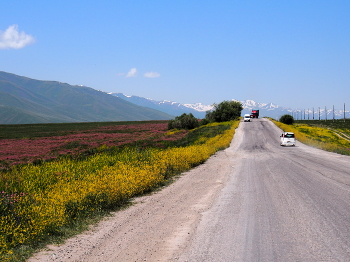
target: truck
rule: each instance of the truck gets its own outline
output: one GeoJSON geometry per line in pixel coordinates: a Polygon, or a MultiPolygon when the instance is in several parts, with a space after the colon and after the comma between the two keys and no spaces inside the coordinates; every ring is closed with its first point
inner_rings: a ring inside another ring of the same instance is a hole
{"type": "Polygon", "coordinates": [[[258,118],[259,116],[259,110],[252,110],[251,115],[250,114],[251,118],[258,118]]]}

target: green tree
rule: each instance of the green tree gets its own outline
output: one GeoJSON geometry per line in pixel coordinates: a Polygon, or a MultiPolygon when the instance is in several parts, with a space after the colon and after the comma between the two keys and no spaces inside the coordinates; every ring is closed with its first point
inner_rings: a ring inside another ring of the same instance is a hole
{"type": "Polygon", "coordinates": [[[281,122],[285,124],[292,125],[294,123],[294,119],[293,116],[289,115],[290,114],[286,114],[282,116],[281,116],[279,120],[281,122]]]}
{"type": "Polygon", "coordinates": [[[193,129],[199,126],[199,123],[197,118],[196,118],[190,113],[188,114],[184,113],[180,116],[176,116],[174,120],[170,120],[168,124],[168,129],[175,129],[173,128],[182,129],[193,129]]]}
{"type": "Polygon", "coordinates": [[[206,119],[207,119],[211,122],[223,122],[237,119],[241,116],[241,112],[243,109],[241,102],[237,101],[226,101],[226,100],[218,104],[213,104],[214,108],[206,113],[206,119]]]}
{"type": "Polygon", "coordinates": [[[199,123],[201,126],[204,125],[211,123],[210,122],[207,118],[203,118],[199,123]]]}

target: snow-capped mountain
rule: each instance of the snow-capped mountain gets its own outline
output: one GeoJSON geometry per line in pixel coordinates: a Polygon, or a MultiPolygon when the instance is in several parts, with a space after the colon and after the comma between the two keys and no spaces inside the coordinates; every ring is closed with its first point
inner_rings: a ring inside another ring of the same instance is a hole
{"type": "Polygon", "coordinates": [[[194,104],[183,104],[185,107],[193,109],[197,111],[202,112],[210,111],[213,107],[212,105],[205,105],[201,103],[196,103],[194,104]]]}
{"type": "Polygon", "coordinates": [[[240,101],[245,109],[258,109],[273,110],[281,107],[272,103],[258,103],[252,100],[246,100],[244,101],[240,101]]]}
{"type": "Polygon", "coordinates": [[[137,105],[154,109],[167,113],[174,116],[178,116],[184,113],[192,113],[195,117],[200,118],[204,118],[207,110],[206,108],[210,108],[208,110],[212,108],[201,104],[200,103],[193,105],[186,104],[182,104],[177,102],[164,100],[162,101],[157,101],[149,98],[145,98],[137,96],[131,96],[125,95],[121,93],[108,93],[118,97],[132,103],[137,105]]]}
{"type": "MultiPolygon", "coordinates": [[[[178,116],[184,113],[192,113],[195,117],[200,118],[204,118],[206,111],[210,111],[213,107],[213,105],[206,105],[201,103],[189,104],[182,104],[177,102],[164,100],[160,101],[153,100],[149,98],[145,98],[137,96],[128,96],[121,93],[110,93],[110,94],[121,98],[127,101],[137,105],[152,108],[169,114],[174,116],[178,116]]],[[[251,100],[240,101],[243,106],[242,115],[249,113],[250,114],[252,109],[258,109],[260,112],[260,118],[265,116],[277,119],[281,116],[285,114],[292,114],[296,118],[300,118],[304,119],[304,110],[294,110],[290,108],[285,108],[275,104],[271,103],[262,103],[256,102],[251,100]]],[[[305,119],[318,119],[319,117],[324,120],[325,109],[320,109],[320,112],[310,110],[305,112],[305,119]]],[[[334,112],[335,118],[342,118],[343,114],[343,110],[337,110],[334,112]]],[[[333,118],[333,110],[327,110],[327,118],[333,118]]],[[[237,101],[239,100],[231,99],[237,101]]]]}

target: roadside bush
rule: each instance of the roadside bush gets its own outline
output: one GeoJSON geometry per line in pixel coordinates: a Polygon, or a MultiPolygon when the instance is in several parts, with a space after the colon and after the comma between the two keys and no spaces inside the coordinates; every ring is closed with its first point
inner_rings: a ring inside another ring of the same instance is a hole
{"type": "Polygon", "coordinates": [[[188,114],[185,113],[180,116],[175,117],[175,119],[174,120],[170,120],[168,124],[168,128],[169,130],[172,129],[193,129],[199,126],[199,122],[197,118],[195,117],[190,113],[188,114]]]}
{"type": "Polygon", "coordinates": [[[293,116],[289,115],[290,114],[286,114],[282,116],[281,116],[279,120],[281,122],[288,125],[292,125],[294,123],[294,119],[293,116]]]}
{"type": "Polygon", "coordinates": [[[211,122],[207,119],[205,118],[201,120],[200,123],[201,126],[209,124],[211,122]]]}
{"type": "Polygon", "coordinates": [[[237,101],[224,101],[219,104],[214,104],[214,108],[206,113],[206,119],[207,119],[211,122],[224,122],[238,119],[241,115],[241,112],[243,109],[241,102],[237,101]]]}

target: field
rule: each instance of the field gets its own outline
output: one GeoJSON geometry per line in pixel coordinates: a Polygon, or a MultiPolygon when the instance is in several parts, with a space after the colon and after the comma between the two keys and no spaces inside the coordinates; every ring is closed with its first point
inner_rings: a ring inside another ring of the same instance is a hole
{"type": "Polygon", "coordinates": [[[296,136],[297,140],[309,145],[328,151],[346,155],[350,155],[350,119],[346,119],[346,121],[342,120],[300,120],[296,121],[293,125],[286,125],[276,121],[272,121],[283,130],[286,131],[294,132],[296,136]]]}
{"type": "Polygon", "coordinates": [[[328,121],[322,120],[300,120],[296,121],[296,123],[305,124],[316,127],[326,128],[337,131],[344,134],[349,137],[350,137],[350,119],[341,119],[340,119],[333,120],[326,120],[328,121]]]}
{"type": "Polygon", "coordinates": [[[23,261],[39,244],[57,236],[61,236],[71,226],[102,211],[114,210],[126,204],[133,197],[154,190],[176,175],[204,162],[210,155],[229,146],[239,121],[209,124],[193,130],[167,130],[167,121],[92,123],[70,124],[1,126],[0,153],[2,168],[0,172],[0,261],[23,261]]]}
{"type": "Polygon", "coordinates": [[[105,147],[118,146],[119,148],[126,145],[136,144],[140,147],[146,147],[152,145],[156,147],[165,147],[169,145],[169,142],[178,140],[189,132],[184,130],[173,134],[166,135],[167,131],[167,121],[150,121],[148,122],[117,122],[95,123],[44,124],[30,125],[0,125],[0,169],[8,168],[14,165],[29,163],[39,163],[56,159],[63,156],[79,157],[92,154],[102,146],[105,147]]]}

